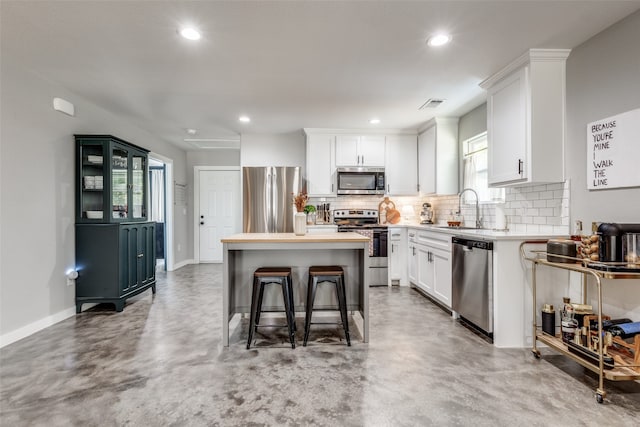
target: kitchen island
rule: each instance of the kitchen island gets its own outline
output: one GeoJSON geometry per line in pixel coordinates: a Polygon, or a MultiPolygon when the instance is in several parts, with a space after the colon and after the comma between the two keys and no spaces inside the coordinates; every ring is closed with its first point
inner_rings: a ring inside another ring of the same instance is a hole
{"type": "MultiPolygon", "coordinates": [[[[308,268],[313,265],[338,265],[344,268],[348,310],[353,313],[353,319],[362,336],[363,342],[368,342],[368,318],[369,302],[368,298],[369,266],[369,238],[353,232],[342,233],[309,234],[298,236],[292,233],[245,233],[232,235],[222,239],[224,264],[223,268],[223,346],[229,346],[230,322],[237,326],[236,320],[243,314],[250,313],[252,283],[254,271],[260,267],[288,266],[292,268],[295,310],[303,313],[305,309],[308,268]]],[[[281,290],[271,287],[265,293],[263,303],[264,309],[282,309],[281,290]]],[[[337,307],[337,301],[333,292],[324,292],[317,295],[314,307],[319,308],[333,306],[337,307]]]]}

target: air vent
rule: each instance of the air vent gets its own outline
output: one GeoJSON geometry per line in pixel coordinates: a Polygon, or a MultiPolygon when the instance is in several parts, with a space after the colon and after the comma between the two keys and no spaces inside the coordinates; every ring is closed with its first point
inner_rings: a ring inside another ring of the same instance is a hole
{"type": "Polygon", "coordinates": [[[440,105],[446,100],[442,99],[437,99],[429,98],[420,108],[419,106],[419,110],[430,108],[436,108],[440,105]]]}

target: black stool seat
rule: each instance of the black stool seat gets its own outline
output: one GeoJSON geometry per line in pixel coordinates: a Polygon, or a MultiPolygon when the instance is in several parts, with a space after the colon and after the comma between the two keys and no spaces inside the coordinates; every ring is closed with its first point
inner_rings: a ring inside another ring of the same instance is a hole
{"type": "Polygon", "coordinates": [[[338,266],[311,266],[309,269],[309,276],[307,294],[307,301],[305,323],[305,330],[303,346],[307,345],[312,319],[313,306],[318,283],[327,282],[335,284],[337,297],[339,306],[338,309],[341,316],[341,323],[343,327],[348,347],[351,345],[349,332],[347,312],[346,293],[344,279],[344,271],[342,267],[338,266]]]}
{"type": "Polygon", "coordinates": [[[295,312],[292,285],[292,275],[290,267],[262,267],[255,270],[254,274],[250,317],[249,334],[247,344],[247,349],[250,348],[254,333],[261,326],[276,326],[274,325],[260,325],[260,317],[262,310],[262,304],[264,291],[264,287],[269,284],[279,284],[282,288],[288,332],[292,348],[295,348],[295,312]]]}

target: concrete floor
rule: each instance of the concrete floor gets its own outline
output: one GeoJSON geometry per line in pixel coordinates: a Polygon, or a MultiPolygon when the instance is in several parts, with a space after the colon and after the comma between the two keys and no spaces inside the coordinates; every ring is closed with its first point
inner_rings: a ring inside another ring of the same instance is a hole
{"type": "Polygon", "coordinates": [[[314,425],[339,426],[445,426],[454,425],[493,426],[533,425],[582,426],[637,426],[640,419],[640,382],[606,383],[607,398],[601,406],[593,397],[598,378],[565,358],[545,350],[543,360],[536,360],[527,349],[498,350],[459,324],[414,290],[403,288],[371,288],[371,343],[363,344],[352,326],[352,347],[347,347],[333,327],[314,328],[307,348],[301,345],[303,318],[298,318],[298,346],[293,351],[286,341],[284,330],[258,338],[256,347],[246,351],[246,320],[233,333],[229,349],[221,347],[221,267],[217,265],[194,265],[169,273],[159,273],[157,295],[148,291],[130,300],[122,314],[100,306],[57,324],[0,350],[0,425],[7,426],[129,425],[134,426],[177,425],[201,426],[314,425]]]}

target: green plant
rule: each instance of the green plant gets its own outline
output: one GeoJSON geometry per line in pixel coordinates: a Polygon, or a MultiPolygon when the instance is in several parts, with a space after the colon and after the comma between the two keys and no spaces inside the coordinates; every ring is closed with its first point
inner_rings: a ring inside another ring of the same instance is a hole
{"type": "Polygon", "coordinates": [[[316,212],[316,210],[315,206],[311,205],[306,205],[304,208],[304,212],[307,214],[316,212]]]}

